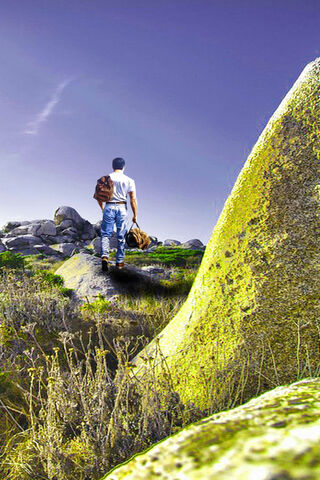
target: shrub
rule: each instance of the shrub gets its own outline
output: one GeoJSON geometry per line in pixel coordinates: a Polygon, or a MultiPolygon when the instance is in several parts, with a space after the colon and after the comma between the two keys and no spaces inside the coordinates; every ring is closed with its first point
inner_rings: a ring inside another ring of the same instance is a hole
{"type": "Polygon", "coordinates": [[[118,358],[118,367],[116,377],[111,373],[106,361],[106,350],[90,343],[85,344],[85,356],[80,360],[72,336],[64,334],[61,338],[61,350],[57,348],[52,355],[45,356],[45,365],[38,366],[35,359],[33,367],[29,369],[30,381],[30,389],[26,396],[29,407],[29,428],[20,435],[19,441],[11,444],[2,461],[0,471],[9,480],[29,480],[31,471],[34,478],[69,480],[99,479],[103,473],[127,459],[132,455],[176,431],[186,424],[200,417],[200,411],[186,412],[177,395],[171,388],[169,376],[159,384],[144,384],[135,380],[134,367],[130,362],[133,353],[129,348],[130,338],[119,337],[113,344],[118,358]],[[66,365],[62,360],[63,356],[67,361],[66,365]]]}
{"type": "Polygon", "coordinates": [[[7,251],[0,253],[0,269],[1,267],[14,268],[24,268],[25,264],[24,261],[24,257],[19,253],[15,254],[10,251],[7,251]]]}
{"type": "Polygon", "coordinates": [[[4,270],[0,282],[0,361],[4,374],[0,379],[0,396],[6,413],[12,424],[0,422],[0,477],[9,480],[29,480],[36,478],[47,480],[97,480],[107,471],[136,453],[202,416],[198,410],[185,408],[171,385],[170,371],[159,381],[144,383],[137,379],[132,359],[161,328],[167,323],[180,307],[191,283],[184,283],[184,275],[192,277],[193,271],[178,270],[160,294],[154,291],[138,296],[124,295],[116,302],[107,301],[102,295],[92,302],[82,306],[63,296],[63,280],[52,272],[33,270],[4,270]],[[23,398],[8,396],[8,378],[18,385],[23,398]],[[176,294],[166,296],[176,284],[176,294]]]}

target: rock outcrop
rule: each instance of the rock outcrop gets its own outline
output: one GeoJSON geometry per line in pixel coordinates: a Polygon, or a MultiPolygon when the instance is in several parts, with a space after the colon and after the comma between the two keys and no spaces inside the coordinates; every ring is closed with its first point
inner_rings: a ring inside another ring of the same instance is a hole
{"type": "Polygon", "coordinates": [[[82,229],[85,221],[74,208],[67,206],[60,206],[55,212],[54,216],[54,220],[57,225],[61,225],[63,228],[67,228],[71,226],[75,225],[77,228],[82,229]]]}
{"type": "Polygon", "coordinates": [[[62,276],[64,280],[64,286],[73,289],[76,299],[83,300],[93,301],[101,294],[105,296],[105,298],[110,298],[119,293],[110,276],[101,271],[101,259],[87,253],[80,252],[80,253],[74,255],[60,266],[55,273],[62,276]]]}
{"type": "Polygon", "coordinates": [[[177,240],[173,239],[166,239],[165,241],[164,239],[163,246],[177,246],[181,245],[181,242],[177,240]]]}
{"type": "Polygon", "coordinates": [[[291,382],[302,376],[311,375],[319,369],[320,291],[320,58],[308,65],[280,105],[258,140],[241,172],[227,201],[207,247],[197,276],[186,302],[176,316],[161,333],[135,360],[141,375],[148,375],[148,367],[142,359],[149,354],[159,360],[158,377],[164,373],[160,357],[155,352],[160,349],[171,372],[173,385],[184,403],[194,403],[201,408],[211,407],[219,411],[231,402],[236,404],[275,386],[291,382]]]}
{"type": "Polygon", "coordinates": [[[182,248],[195,250],[199,250],[204,249],[204,245],[203,244],[199,239],[192,239],[185,242],[180,245],[182,248]]]}
{"type": "Polygon", "coordinates": [[[320,476],[320,379],[308,379],[286,387],[279,387],[256,398],[240,407],[208,417],[157,444],[147,451],[134,457],[128,462],[110,472],[103,480],[166,480],[170,479],[199,480],[227,480],[234,479],[243,480],[300,479],[317,480],[320,476]]]}
{"type": "Polygon", "coordinates": [[[162,268],[157,268],[153,266],[145,266],[141,268],[133,265],[126,264],[124,269],[118,270],[115,267],[115,262],[110,262],[110,268],[108,273],[102,272],[101,267],[101,259],[84,251],[80,251],[79,253],[75,253],[58,268],[55,273],[63,277],[65,287],[73,289],[75,298],[82,303],[84,301],[93,301],[101,295],[106,299],[115,299],[116,296],[123,293],[153,291],[159,293],[163,287],[158,280],[168,280],[173,272],[162,268]]]}
{"type": "MultiPolygon", "coordinates": [[[[52,256],[61,257],[70,256],[84,247],[88,247],[97,255],[101,255],[101,220],[93,224],[86,220],[73,208],[69,206],[62,206],[57,208],[54,215],[54,221],[46,219],[18,222],[20,221],[11,221],[6,223],[0,231],[0,238],[3,239],[0,249],[0,253],[7,249],[15,253],[19,252],[25,255],[42,253],[47,256],[52,256]]],[[[156,237],[150,236],[151,243],[145,253],[153,251],[157,246],[161,244],[156,237]]],[[[114,230],[110,243],[110,249],[117,249],[117,236],[114,230]]],[[[181,243],[176,240],[171,241],[173,246],[181,243]]],[[[198,248],[196,244],[189,248],[198,248]]],[[[126,245],[125,249],[130,249],[126,245]]],[[[191,243],[195,241],[190,240],[191,243]]]]}

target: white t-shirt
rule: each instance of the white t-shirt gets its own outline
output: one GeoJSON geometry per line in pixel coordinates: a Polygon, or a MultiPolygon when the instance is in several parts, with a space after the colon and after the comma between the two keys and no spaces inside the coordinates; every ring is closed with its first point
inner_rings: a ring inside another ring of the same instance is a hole
{"type": "Polygon", "coordinates": [[[113,172],[109,174],[111,178],[114,183],[114,192],[111,202],[118,202],[127,200],[127,194],[130,192],[136,192],[135,181],[123,173],[121,172],[113,172]]]}

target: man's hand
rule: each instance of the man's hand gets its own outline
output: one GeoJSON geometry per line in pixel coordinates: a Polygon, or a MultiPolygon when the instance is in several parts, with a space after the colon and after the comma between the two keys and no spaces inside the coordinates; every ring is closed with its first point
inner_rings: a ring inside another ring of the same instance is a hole
{"type": "Polygon", "coordinates": [[[137,223],[137,216],[133,216],[132,221],[133,223],[137,223]]]}

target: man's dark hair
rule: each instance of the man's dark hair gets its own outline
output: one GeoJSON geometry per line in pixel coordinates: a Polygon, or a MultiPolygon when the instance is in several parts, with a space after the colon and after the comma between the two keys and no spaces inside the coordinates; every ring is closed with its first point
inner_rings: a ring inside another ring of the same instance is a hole
{"type": "Polygon", "coordinates": [[[119,169],[123,169],[125,165],[125,160],[123,158],[119,157],[116,158],[112,160],[112,166],[114,170],[119,169]]]}

